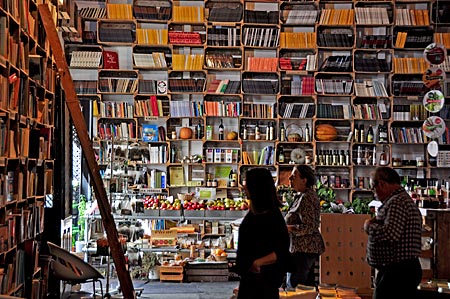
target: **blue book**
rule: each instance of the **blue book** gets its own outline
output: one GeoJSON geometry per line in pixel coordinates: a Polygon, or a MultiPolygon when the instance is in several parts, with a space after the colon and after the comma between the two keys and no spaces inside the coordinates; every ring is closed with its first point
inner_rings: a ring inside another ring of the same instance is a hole
{"type": "Polygon", "coordinates": [[[143,124],[142,127],[142,140],[145,142],[153,142],[158,141],[158,126],[154,124],[143,124]]]}

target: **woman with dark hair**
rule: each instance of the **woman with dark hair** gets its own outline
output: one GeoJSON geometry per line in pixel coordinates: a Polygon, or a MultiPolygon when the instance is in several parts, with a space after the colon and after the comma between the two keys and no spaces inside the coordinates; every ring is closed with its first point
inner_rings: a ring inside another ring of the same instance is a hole
{"type": "Polygon", "coordinates": [[[315,286],[314,264],[325,249],[323,239],[319,230],[320,220],[320,202],[316,193],[313,189],[316,181],[314,170],[310,167],[306,165],[299,165],[294,167],[289,178],[291,186],[296,192],[294,199],[285,217],[286,222],[291,239],[290,248],[291,255],[293,265],[287,275],[287,280],[286,284],[288,288],[294,288],[299,284],[315,286]]]}
{"type": "Polygon", "coordinates": [[[286,225],[280,211],[281,203],[277,200],[275,185],[270,171],[264,168],[256,168],[248,171],[246,177],[246,192],[250,200],[250,210],[244,218],[239,229],[239,233],[236,265],[237,271],[241,278],[239,288],[238,299],[275,299],[279,298],[279,288],[282,283],[289,254],[289,237],[286,225]]]}

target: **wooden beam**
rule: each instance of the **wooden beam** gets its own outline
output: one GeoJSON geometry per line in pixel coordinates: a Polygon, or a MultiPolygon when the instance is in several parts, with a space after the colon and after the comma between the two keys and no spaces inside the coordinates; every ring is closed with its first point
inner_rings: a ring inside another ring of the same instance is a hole
{"type": "Polygon", "coordinates": [[[88,169],[91,179],[91,183],[95,193],[103,223],[106,231],[109,244],[120,284],[121,290],[125,299],[130,299],[135,298],[135,294],[131,278],[126,268],[124,253],[120,245],[119,238],[115,223],[105,189],[100,175],[98,163],[96,161],[91,141],[89,137],[85,121],[80,108],[80,103],[75,90],[72,79],[58,35],[48,5],[44,4],[39,4],[39,11],[46,34],[49,41],[58,71],[61,78],[61,82],[65,92],[66,104],[78,134],[83,153],[87,163],[88,169]]]}

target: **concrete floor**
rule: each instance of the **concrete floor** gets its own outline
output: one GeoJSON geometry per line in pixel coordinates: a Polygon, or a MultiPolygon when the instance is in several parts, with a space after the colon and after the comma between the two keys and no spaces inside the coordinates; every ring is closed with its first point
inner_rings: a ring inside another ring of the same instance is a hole
{"type": "MultiPolygon", "coordinates": [[[[140,280],[133,280],[134,289],[143,288],[142,295],[138,298],[165,299],[228,299],[232,297],[233,293],[233,289],[239,285],[239,281],[217,282],[185,282],[181,283],[175,282],[166,282],[152,281],[148,282],[140,280]]],[[[61,297],[64,298],[74,298],[72,299],[87,297],[91,297],[92,287],[91,283],[81,285],[81,292],[61,297]]],[[[113,298],[121,298],[119,294],[115,294],[114,290],[116,290],[118,283],[114,279],[110,283],[111,287],[109,289],[113,298]]],[[[106,290],[105,283],[103,283],[104,293],[106,290]]]]}

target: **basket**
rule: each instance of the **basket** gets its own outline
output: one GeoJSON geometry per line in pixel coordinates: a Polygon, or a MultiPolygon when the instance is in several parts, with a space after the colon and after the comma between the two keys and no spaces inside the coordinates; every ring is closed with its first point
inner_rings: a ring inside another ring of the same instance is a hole
{"type": "Polygon", "coordinates": [[[183,201],[191,201],[193,199],[193,195],[188,193],[178,193],[177,195],[178,199],[182,200],[183,201]]]}
{"type": "Polygon", "coordinates": [[[227,258],[227,256],[222,256],[214,255],[214,257],[215,261],[222,262],[227,261],[228,256],[227,258]]]}
{"type": "Polygon", "coordinates": [[[295,124],[290,124],[286,129],[286,133],[288,142],[301,142],[303,139],[303,132],[302,128],[295,124]]]}

